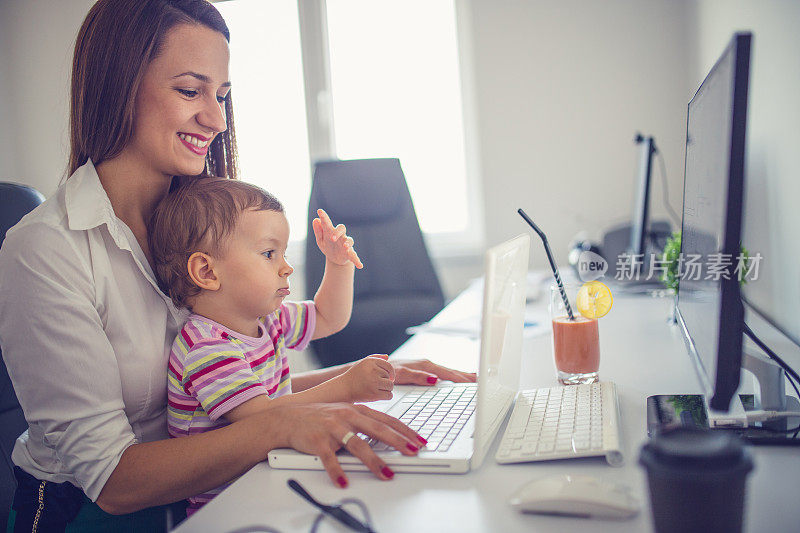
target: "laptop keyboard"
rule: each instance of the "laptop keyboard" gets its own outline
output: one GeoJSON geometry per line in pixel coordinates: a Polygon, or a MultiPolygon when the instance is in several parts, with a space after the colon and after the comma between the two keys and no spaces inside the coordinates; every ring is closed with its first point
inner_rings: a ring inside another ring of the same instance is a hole
{"type": "MultiPolygon", "coordinates": [[[[428,441],[426,451],[447,451],[472,414],[475,410],[477,385],[472,383],[435,388],[429,387],[420,387],[411,389],[398,402],[402,410],[399,419],[428,441]]],[[[382,451],[392,449],[389,445],[371,438],[369,442],[375,451],[382,451]]]]}
{"type": "Polygon", "coordinates": [[[508,463],[595,456],[605,456],[609,463],[616,466],[622,463],[616,389],[612,382],[597,383],[528,390],[519,393],[511,417],[496,454],[496,460],[501,463],[508,463]]]}

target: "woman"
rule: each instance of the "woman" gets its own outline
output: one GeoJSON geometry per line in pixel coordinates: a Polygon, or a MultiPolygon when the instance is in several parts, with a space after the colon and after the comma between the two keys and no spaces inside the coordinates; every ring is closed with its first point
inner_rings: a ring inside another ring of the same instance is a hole
{"type": "MultiPolygon", "coordinates": [[[[339,404],[284,407],[247,418],[212,432],[180,439],[165,438],[166,354],[185,317],[158,288],[152,271],[146,229],[150,213],[176,180],[215,175],[236,178],[236,153],[228,68],[228,30],[217,10],[204,0],[101,0],[89,11],[77,38],[72,77],[70,178],[44,203],[8,233],[0,257],[0,335],[4,358],[30,428],[17,442],[13,454],[19,485],[15,500],[18,528],[47,530],[85,524],[99,516],[104,528],[112,527],[107,513],[119,515],[176,502],[230,481],[265,459],[270,448],[291,447],[320,456],[331,480],[338,486],[346,485],[346,478],[334,455],[348,432],[363,432],[407,452],[404,445],[417,435],[397,420],[362,406],[339,404]]],[[[471,382],[475,377],[423,361],[396,365],[397,383],[427,383],[429,377],[471,382]]],[[[346,447],[382,479],[388,478],[380,471],[386,466],[361,439],[349,439],[346,447]]],[[[126,517],[144,529],[143,512],[126,517]]]]}

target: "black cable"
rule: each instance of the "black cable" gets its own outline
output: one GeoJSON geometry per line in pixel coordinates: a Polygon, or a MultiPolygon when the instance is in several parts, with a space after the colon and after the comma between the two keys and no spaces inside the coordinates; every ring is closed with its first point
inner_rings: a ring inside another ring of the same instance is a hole
{"type": "Polygon", "coordinates": [[[750,339],[782,368],[786,374],[790,376],[800,385],[800,377],[797,372],[786,363],[757,337],[747,324],[743,322],[743,331],[750,339]]]}
{"type": "Polygon", "coordinates": [[[286,484],[300,496],[312,505],[321,511],[313,523],[311,529],[311,533],[316,533],[318,526],[326,516],[336,520],[350,529],[365,533],[375,533],[372,523],[371,517],[365,504],[360,500],[352,498],[346,498],[333,505],[327,505],[317,501],[296,479],[289,479],[286,484]],[[353,504],[359,507],[364,516],[364,522],[358,519],[343,508],[343,504],[353,504]]]}
{"type": "MultiPolygon", "coordinates": [[[[339,501],[338,505],[340,506],[346,504],[353,504],[359,507],[364,517],[364,525],[369,533],[376,533],[373,527],[372,519],[366,506],[363,501],[353,498],[346,498],[339,501]]],[[[310,533],[317,533],[319,525],[326,517],[331,518],[323,512],[320,512],[317,516],[310,529],[310,533]]]]}
{"type": "MultiPolygon", "coordinates": [[[[761,426],[748,426],[747,429],[749,431],[762,431],[772,433],[782,434],[786,434],[800,432],[800,424],[798,426],[784,430],[761,426]]],[[[792,439],[793,438],[797,435],[793,435],[792,439]]]]}
{"type": "Polygon", "coordinates": [[[661,168],[661,172],[663,193],[663,199],[664,205],[677,227],[680,227],[681,223],[681,219],[674,210],[669,202],[669,194],[666,170],[665,162],[662,153],[656,148],[654,148],[654,153],[658,156],[661,168]]]}

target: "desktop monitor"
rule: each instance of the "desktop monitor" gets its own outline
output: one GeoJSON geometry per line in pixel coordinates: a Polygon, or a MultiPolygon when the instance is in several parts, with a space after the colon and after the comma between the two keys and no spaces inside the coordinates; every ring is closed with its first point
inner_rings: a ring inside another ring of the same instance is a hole
{"type": "Polygon", "coordinates": [[[740,250],[743,203],[745,140],[751,33],[737,33],[732,39],[688,105],[681,254],[683,262],[677,300],[677,317],[688,349],[712,410],[727,411],[739,385],[742,358],[743,312],[738,274],[735,269],[740,250]]]}
{"type": "Polygon", "coordinates": [[[653,157],[655,150],[654,138],[637,135],[635,141],[639,147],[639,167],[637,173],[637,188],[630,237],[629,251],[632,255],[639,256],[647,253],[647,237],[649,218],[649,196],[653,157]]]}
{"type": "Polygon", "coordinates": [[[600,249],[596,249],[591,243],[585,241],[577,243],[570,257],[571,264],[577,264],[580,252],[587,251],[599,252],[609,264],[610,272],[608,276],[623,285],[662,286],[658,276],[653,276],[653,262],[661,253],[672,230],[670,223],[665,220],[651,220],[650,200],[654,158],[658,151],[654,137],[638,133],[634,139],[638,152],[638,162],[635,179],[633,211],[630,221],[616,226],[605,232],[600,249]],[[627,258],[631,261],[629,265],[620,259],[627,258]]]}

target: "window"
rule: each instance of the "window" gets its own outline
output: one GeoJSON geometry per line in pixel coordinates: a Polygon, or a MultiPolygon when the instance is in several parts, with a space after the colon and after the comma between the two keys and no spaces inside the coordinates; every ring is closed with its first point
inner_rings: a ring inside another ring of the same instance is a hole
{"type": "Polygon", "coordinates": [[[423,231],[432,233],[464,231],[467,225],[467,195],[462,104],[454,7],[452,1],[410,0],[327,0],[327,6],[334,133],[337,156],[342,159],[399,156],[423,231]],[[448,209],[442,209],[442,198],[448,198],[448,209]]]}
{"type": "Polygon", "coordinates": [[[275,195],[285,207],[293,241],[305,239],[308,199],[310,192],[311,176],[303,82],[303,76],[297,4],[295,0],[236,0],[216,4],[231,32],[231,75],[236,130],[242,179],[260,186],[275,195]]]}
{"type": "Polygon", "coordinates": [[[258,184],[275,193],[287,207],[294,241],[304,238],[312,159],[398,157],[403,167],[421,226],[435,252],[441,243],[478,246],[481,237],[475,179],[468,177],[478,163],[468,160],[465,136],[462,75],[455,0],[301,0],[238,0],[216,3],[231,29],[231,75],[234,86],[235,116],[243,178],[258,184]]]}

